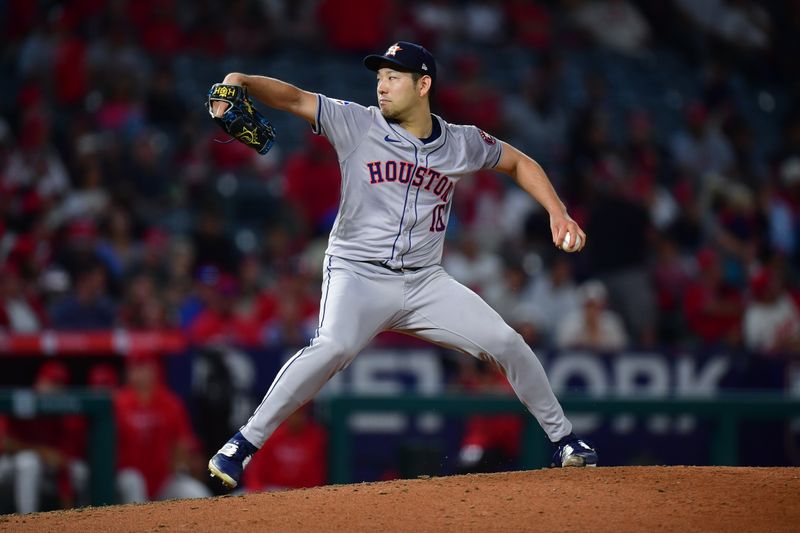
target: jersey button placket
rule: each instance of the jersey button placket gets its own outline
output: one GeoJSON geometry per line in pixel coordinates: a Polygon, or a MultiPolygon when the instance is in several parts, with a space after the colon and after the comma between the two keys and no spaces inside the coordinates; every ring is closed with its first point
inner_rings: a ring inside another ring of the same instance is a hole
{"type": "Polygon", "coordinates": [[[403,264],[402,259],[405,254],[409,251],[410,239],[410,231],[405,230],[412,227],[413,204],[410,192],[415,188],[410,187],[415,173],[420,163],[418,150],[416,146],[414,148],[414,166],[406,190],[406,197],[402,219],[403,221],[400,230],[400,250],[395,257],[399,260],[401,265],[403,264]]]}
{"type": "Polygon", "coordinates": [[[414,207],[416,200],[416,196],[418,193],[418,188],[413,188],[411,193],[413,197],[410,194],[405,211],[405,219],[403,235],[404,240],[403,247],[404,251],[398,256],[405,260],[405,255],[410,251],[412,243],[412,233],[415,222],[414,207]]]}

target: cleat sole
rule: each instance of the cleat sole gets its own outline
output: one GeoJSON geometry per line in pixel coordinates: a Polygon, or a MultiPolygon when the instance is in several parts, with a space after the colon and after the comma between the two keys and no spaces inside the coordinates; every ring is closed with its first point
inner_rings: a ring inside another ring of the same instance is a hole
{"type": "Polygon", "coordinates": [[[227,489],[231,490],[237,487],[237,482],[231,477],[220,470],[213,464],[213,460],[209,460],[208,467],[211,478],[216,477],[227,489]]]}
{"type": "Polygon", "coordinates": [[[562,466],[563,467],[596,467],[597,463],[587,463],[584,457],[573,455],[566,459],[562,466]]]}
{"type": "Polygon", "coordinates": [[[584,467],[586,464],[585,460],[582,456],[572,455],[565,460],[562,464],[562,467],[584,467]]]}

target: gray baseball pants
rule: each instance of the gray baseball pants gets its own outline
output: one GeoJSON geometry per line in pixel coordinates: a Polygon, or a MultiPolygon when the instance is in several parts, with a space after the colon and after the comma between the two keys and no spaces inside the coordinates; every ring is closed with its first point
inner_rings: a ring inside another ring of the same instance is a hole
{"type": "Polygon", "coordinates": [[[253,415],[241,429],[241,434],[259,449],[282,421],[313,397],[331,377],[348,366],[358,353],[381,331],[392,330],[408,334],[447,348],[499,364],[520,400],[534,416],[553,443],[569,434],[572,428],[551,388],[541,363],[519,334],[504,322],[500,316],[474,292],[457,282],[438,264],[413,271],[393,271],[377,264],[325,256],[319,326],[309,345],[299,351],[284,364],[253,415]]]}

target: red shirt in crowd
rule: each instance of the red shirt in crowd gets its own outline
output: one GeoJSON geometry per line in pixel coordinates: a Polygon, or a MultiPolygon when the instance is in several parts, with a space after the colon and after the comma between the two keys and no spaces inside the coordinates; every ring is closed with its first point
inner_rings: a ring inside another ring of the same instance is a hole
{"type": "MultiPolygon", "coordinates": [[[[64,415],[60,416],[47,416],[30,419],[10,418],[2,417],[3,421],[0,425],[9,437],[28,448],[34,449],[41,447],[49,448],[59,452],[66,458],[72,459],[81,458],[85,455],[86,447],[86,437],[88,426],[86,419],[79,415],[64,415]]],[[[4,433],[0,429],[0,434],[4,433]]]]}
{"type": "Polygon", "coordinates": [[[288,158],[285,167],[285,196],[305,215],[307,222],[313,229],[321,226],[329,218],[331,223],[338,205],[340,189],[340,170],[338,161],[335,153],[326,140],[313,135],[309,142],[309,152],[294,154],[288,158]]]}
{"type": "Polygon", "coordinates": [[[200,313],[189,329],[190,338],[193,342],[201,344],[220,340],[244,346],[255,346],[261,344],[261,332],[263,325],[256,317],[241,316],[230,313],[224,313],[214,309],[206,309],[200,313]]]}
{"type": "MultiPolygon", "coordinates": [[[[86,419],[79,415],[63,415],[39,417],[32,419],[24,419],[0,416],[0,443],[5,442],[5,435],[14,440],[17,445],[27,449],[38,450],[47,465],[52,459],[45,457],[47,449],[61,455],[60,462],[57,466],[56,476],[58,494],[62,501],[70,501],[74,495],[74,488],[71,483],[69,474],[68,461],[83,458],[86,452],[86,439],[88,432],[88,424],[86,419]]],[[[10,451],[0,448],[0,454],[10,451]]]]}
{"type": "Polygon", "coordinates": [[[740,292],[732,287],[725,285],[713,288],[701,283],[694,283],[688,287],[684,295],[684,308],[687,324],[691,331],[705,341],[711,343],[728,340],[739,333],[741,329],[741,315],[743,311],[743,298],[740,292]]]}
{"type": "Polygon", "coordinates": [[[245,487],[250,491],[260,491],[272,489],[297,488],[306,488],[324,484],[327,478],[327,437],[324,428],[314,421],[306,420],[298,428],[293,428],[287,423],[282,423],[252,460],[245,471],[245,487]]]}
{"type": "Polygon", "coordinates": [[[387,44],[387,36],[391,34],[390,22],[395,19],[394,4],[388,0],[323,0],[319,5],[317,12],[319,27],[326,30],[328,42],[333,48],[344,51],[359,52],[379,49],[387,44]]]}
{"type": "MultiPolygon", "coordinates": [[[[520,451],[522,432],[524,428],[523,416],[515,415],[475,415],[468,418],[465,423],[465,432],[462,438],[461,447],[476,445],[486,451],[491,450],[497,450],[509,457],[517,457],[520,451]]],[[[462,376],[461,381],[464,388],[475,392],[492,393],[513,393],[510,383],[501,372],[491,371],[483,374],[462,376]]]]}
{"type": "Polygon", "coordinates": [[[462,448],[473,445],[478,446],[484,450],[498,450],[508,457],[516,457],[520,454],[521,439],[523,428],[523,418],[517,415],[477,415],[467,419],[465,433],[461,444],[462,448]]]}
{"type": "Polygon", "coordinates": [[[122,388],[115,396],[115,414],[117,426],[117,436],[118,468],[132,468],[140,472],[145,479],[149,496],[154,498],[171,476],[173,469],[173,456],[176,446],[182,441],[189,445],[194,439],[187,413],[180,398],[163,386],[158,386],[148,402],[143,402],[133,389],[129,387],[122,388]]]}

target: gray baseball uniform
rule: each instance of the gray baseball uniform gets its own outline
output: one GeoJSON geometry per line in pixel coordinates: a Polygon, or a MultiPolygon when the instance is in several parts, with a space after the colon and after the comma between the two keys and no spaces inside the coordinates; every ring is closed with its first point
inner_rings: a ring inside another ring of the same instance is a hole
{"type": "Polygon", "coordinates": [[[478,358],[499,364],[521,401],[534,415],[553,443],[571,432],[572,427],[554,395],[541,364],[525,341],[480,297],[447,274],[440,265],[443,243],[455,186],[461,176],[498,164],[502,150],[500,142],[473,126],[452,125],[433,115],[435,133],[424,142],[383,117],[379,109],[319,96],[315,132],[326,136],[335,148],[340,162],[342,183],[339,211],[330,235],[324,266],[319,324],[314,338],[282,367],[258,408],[240,432],[259,449],[281,422],[299,407],[312,398],[335,373],[342,371],[378,332],[393,329],[478,358]]]}

